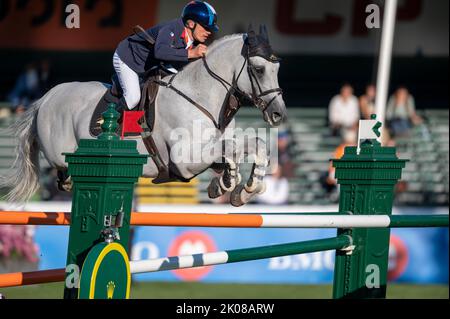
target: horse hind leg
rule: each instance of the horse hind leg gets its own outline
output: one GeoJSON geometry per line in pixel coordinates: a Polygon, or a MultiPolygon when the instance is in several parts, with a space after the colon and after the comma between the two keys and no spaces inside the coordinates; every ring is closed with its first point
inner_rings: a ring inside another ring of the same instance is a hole
{"type": "Polygon", "coordinates": [[[58,170],[57,175],[58,178],[57,183],[58,189],[61,191],[71,192],[73,185],[73,183],[69,174],[68,176],[67,170],[58,170]]]}

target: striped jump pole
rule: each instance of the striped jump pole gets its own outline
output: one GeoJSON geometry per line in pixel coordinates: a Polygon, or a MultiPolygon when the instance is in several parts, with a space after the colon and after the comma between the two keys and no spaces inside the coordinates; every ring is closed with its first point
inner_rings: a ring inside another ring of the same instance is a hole
{"type": "MultiPolygon", "coordinates": [[[[289,243],[231,250],[199,254],[167,257],[154,259],[135,261],[130,261],[130,269],[132,274],[162,271],[216,265],[278,257],[290,255],[332,250],[339,250],[351,247],[352,243],[352,238],[346,235],[337,237],[290,243],[289,243]]],[[[0,274],[0,287],[10,287],[64,281],[65,277],[65,269],[55,269],[51,270],[30,272],[22,272],[6,274],[0,274]]]]}
{"type": "Polygon", "coordinates": [[[300,254],[338,249],[339,250],[347,248],[352,245],[352,238],[346,235],[337,237],[299,242],[241,249],[191,255],[175,257],[162,258],[150,260],[135,261],[131,263],[130,267],[132,273],[143,273],[187,268],[225,264],[255,260],[277,257],[300,254]]]}
{"type": "MultiPolygon", "coordinates": [[[[217,214],[195,213],[132,213],[130,223],[135,226],[163,226],[186,227],[218,227],[241,228],[389,228],[412,227],[444,227],[449,225],[449,215],[438,214],[434,215],[345,215],[336,213],[327,215],[314,213],[280,214],[217,214]]],[[[0,224],[17,225],[70,225],[70,213],[10,212],[0,212],[0,224]]]]}

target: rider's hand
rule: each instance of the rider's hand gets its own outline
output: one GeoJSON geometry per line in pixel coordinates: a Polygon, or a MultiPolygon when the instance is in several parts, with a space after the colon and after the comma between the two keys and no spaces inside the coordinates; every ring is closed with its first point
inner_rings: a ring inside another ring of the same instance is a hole
{"type": "Polygon", "coordinates": [[[207,46],[203,44],[200,44],[188,51],[188,58],[191,59],[200,58],[206,55],[208,48],[207,46]]]}

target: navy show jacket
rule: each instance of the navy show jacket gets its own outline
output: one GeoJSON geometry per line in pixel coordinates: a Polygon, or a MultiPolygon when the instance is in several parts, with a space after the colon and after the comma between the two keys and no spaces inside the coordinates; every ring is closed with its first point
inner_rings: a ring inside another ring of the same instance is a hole
{"type": "Polygon", "coordinates": [[[116,51],[122,61],[130,67],[135,73],[141,74],[155,66],[159,65],[160,61],[169,62],[177,69],[181,68],[189,62],[188,57],[188,52],[185,41],[182,37],[183,32],[185,28],[183,21],[179,18],[171,21],[162,23],[146,30],[149,35],[155,39],[155,46],[151,45],[144,39],[134,34],[129,36],[119,43],[116,51]]]}

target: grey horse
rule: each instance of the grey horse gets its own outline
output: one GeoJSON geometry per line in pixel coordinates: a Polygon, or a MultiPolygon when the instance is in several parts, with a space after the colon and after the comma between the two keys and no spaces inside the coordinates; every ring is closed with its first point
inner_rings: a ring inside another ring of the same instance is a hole
{"type": "MultiPolygon", "coordinates": [[[[163,182],[178,180],[188,181],[208,169],[214,169],[218,174],[208,186],[209,198],[217,198],[231,191],[231,205],[238,206],[245,204],[255,195],[265,190],[263,179],[269,163],[269,155],[265,142],[257,136],[251,141],[239,141],[235,135],[229,133],[236,125],[233,117],[225,127],[216,127],[221,120],[223,105],[232,92],[245,97],[261,110],[265,121],[272,127],[278,126],[286,116],[286,109],[278,82],[279,61],[272,52],[265,27],[261,27],[259,34],[250,29],[248,33],[223,37],[212,44],[205,59],[190,63],[176,75],[169,86],[161,86],[156,100],[155,123],[152,134],[162,159],[170,170],[171,178],[163,182]],[[245,156],[253,158],[253,168],[247,181],[243,182],[239,170],[239,164],[245,156]],[[206,138],[193,140],[194,130],[214,132],[206,138]],[[180,147],[196,145],[188,159],[180,154],[180,147]],[[216,121],[215,122],[192,104],[202,105],[216,121]],[[197,156],[197,160],[192,160],[192,153],[197,156]]],[[[50,165],[65,173],[67,166],[62,153],[76,151],[79,139],[90,139],[89,124],[95,107],[108,88],[105,84],[98,82],[73,82],[58,85],[33,104],[29,110],[11,127],[17,137],[16,159],[9,176],[1,177],[0,186],[11,189],[7,196],[8,201],[19,202],[27,201],[39,188],[39,151],[43,152],[50,165]]],[[[154,178],[158,176],[158,168],[150,159],[143,170],[144,177],[154,178]]],[[[138,139],[138,151],[143,154],[147,153],[144,143],[138,139]]]]}

